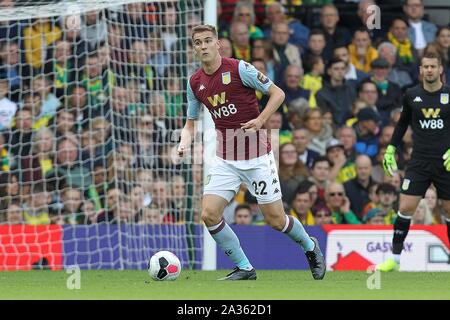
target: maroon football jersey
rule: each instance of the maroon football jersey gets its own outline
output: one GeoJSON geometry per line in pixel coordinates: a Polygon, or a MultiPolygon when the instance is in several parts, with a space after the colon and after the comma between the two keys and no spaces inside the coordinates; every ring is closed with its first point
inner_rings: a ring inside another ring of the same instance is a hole
{"type": "Polygon", "coordinates": [[[246,160],[258,157],[268,153],[271,149],[270,142],[264,128],[255,133],[244,132],[241,128],[241,124],[258,117],[259,113],[259,107],[255,92],[257,90],[267,93],[272,81],[260,73],[250,64],[239,60],[228,58],[222,58],[221,66],[213,75],[206,74],[202,68],[196,71],[189,80],[190,89],[197,100],[205,105],[209,111],[215,124],[217,136],[217,144],[216,155],[224,159],[231,160],[246,160]]]}

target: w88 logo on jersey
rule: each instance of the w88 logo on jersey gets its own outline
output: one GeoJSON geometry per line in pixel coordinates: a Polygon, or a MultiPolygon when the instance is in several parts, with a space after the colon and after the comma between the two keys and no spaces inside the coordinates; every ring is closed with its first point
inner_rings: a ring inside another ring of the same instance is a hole
{"type": "Polygon", "coordinates": [[[443,129],[444,127],[444,123],[443,119],[440,119],[440,113],[441,109],[439,108],[434,109],[432,108],[422,108],[421,110],[423,115],[425,119],[423,120],[419,120],[420,125],[422,129],[443,129]]]}
{"type": "Polygon", "coordinates": [[[217,119],[218,118],[227,117],[233,114],[236,114],[237,112],[236,106],[235,105],[231,103],[231,104],[220,106],[217,108],[211,111],[212,116],[217,119]]]}
{"type": "Polygon", "coordinates": [[[444,123],[443,119],[433,119],[429,120],[419,120],[420,124],[422,129],[443,129],[444,127],[444,123]]]}
{"type": "Polygon", "coordinates": [[[229,116],[237,113],[236,105],[232,103],[226,104],[228,102],[226,99],[226,94],[227,93],[223,92],[219,94],[215,94],[214,96],[210,97],[207,98],[213,108],[210,111],[213,117],[217,119],[218,118],[227,117],[229,116]]]}

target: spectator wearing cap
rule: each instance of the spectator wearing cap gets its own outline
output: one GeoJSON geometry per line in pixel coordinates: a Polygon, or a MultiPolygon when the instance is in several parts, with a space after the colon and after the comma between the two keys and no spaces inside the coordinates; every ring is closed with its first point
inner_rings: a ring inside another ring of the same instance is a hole
{"type": "Polygon", "coordinates": [[[340,183],[344,183],[349,180],[354,178],[356,175],[355,165],[352,160],[348,160],[345,154],[344,147],[342,143],[338,140],[334,138],[327,143],[326,151],[326,155],[331,164],[329,178],[332,181],[336,181],[340,183]]]}
{"type": "Polygon", "coordinates": [[[333,223],[331,211],[330,210],[324,203],[320,202],[315,205],[311,208],[311,211],[314,217],[315,225],[320,225],[331,224],[333,223]]]}
{"type": "Polygon", "coordinates": [[[403,7],[403,10],[407,17],[409,25],[408,32],[408,38],[412,41],[414,48],[418,51],[419,57],[422,53],[426,45],[434,40],[437,29],[436,25],[428,21],[423,20],[424,14],[424,8],[422,0],[406,0],[403,7]]]}
{"type": "Polygon", "coordinates": [[[382,210],[378,208],[373,208],[368,211],[368,212],[364,217],[363,222],[368,225],[385,225],[384,214],[382,210]]]}
{"type": "Polygon", "coordinates": [[[9,91],[9,83],[6,72],[0,68],[0,131],[8,130],[11,126],[13,118],[17,110],[17,104],[9,99],[7,96],[9,91]]]}
{"type": "Polygon", "coordinates": [[[336,59],[332,59],[327,66],[327,73],[329,80],[324,83],[322,89],[317,92],[316,97],[318,107],[322,110],[323,113],[330,112],[333,116],[334,123],[338,126],[342,126],[351,115],[351,106],[356,97],[354,90],[351,86],[345,83],[345,74],[346,66],[344,61],[336,59]]]}
{"type": "Polygon", "coordinates": [[[379,146],[378,138],[380,130],[379,126],[380,122],[380,117],[378,113],[371,108],[367,107],[359,111],[357,115],[358,121],[352,126],[355,130],[357,138],[357,141],[355,145],[355,151],[359,154],[365,154],[374,159],[378,152],[378,144],[379,146]]]}
{"type": "Polygon", "coordinates": [[[377,49],[380,57],[384,59],[388,62],[389,66],[389,73],[387,79],[392,82],[398,85],[403,90],[412,85],[413,83],[413,77],[417,77],[417,72],[410,76],[410,70],[404,70],[397,65],[397,48],[391,42],[385,41],[380,44],[377,49]]]}
{"type": "Polygon", "coordinates": [[[333,223],[338,224],[361,224],[361,222],[358,218],[353,212],[350,208],[350,201],[345,192],[344,186],[340,183],[334,182],[330,182],[327,187],[325,191],[325,200],[328,207],[331,210],[333,223]]]}
{"type": "Polygon", "coordinates": [[[370,202],[369,195],[369,190],[372,185],[376,183],[371,177],[372,165],[371,159],[366,155],[358,155],[355,161],[356,174],[355,178],[344,183],[345,192],[349,199],[351,204],[350,208],[357,216],[361,221],[362,215],[362,211],[366,204],[370,202]]]}
{"type": "Polygon", "coordinates": [[[381,117],[382,124],[385,125],[389,124],[390,112],[393,110],[401,106],[402,96],[401,90],[399,86],[392,82],[387,79],[390,71],[390,67],[388,62],[382,58],[377,58],[371,63],[372,71],[372,75],[371,80],[376,84],[378,92],[378,99],[376,105],[381,117]]]}

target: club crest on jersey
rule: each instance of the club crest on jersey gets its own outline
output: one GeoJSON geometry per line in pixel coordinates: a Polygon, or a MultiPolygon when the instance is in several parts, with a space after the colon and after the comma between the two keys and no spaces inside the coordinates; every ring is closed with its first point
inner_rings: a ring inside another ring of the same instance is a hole
{"type": "Polygon", "coordinates": [[[231,81],[231,76],[230,72],[226,72],[222,73],[222,83],[225,85],[229,84],[231,81]]]}
{"type": "Polygon", "coordinates": [[[440,103],[443,104],[448,104],[449,102],[449,94],[447,93],[441,93],[440,96],[440,103]]]}

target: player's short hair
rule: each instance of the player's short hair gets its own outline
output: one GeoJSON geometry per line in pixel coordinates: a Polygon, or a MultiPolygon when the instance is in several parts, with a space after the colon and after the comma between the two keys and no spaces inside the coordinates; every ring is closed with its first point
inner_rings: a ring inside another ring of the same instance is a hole
{"type": "Polygon", "coordinates": [[[431,59],[437,59],[438,63],[438,65],[442,65],[442,60],[441,56],[437,53],[436,52],[428,51],[429,52],[425,52],[421,59],[421,66],[424,58],[431,59]]]}
{"type": "Polygon", "coordinates": [[[217,39],[217,31],[215,27],[211,25],[199,25],[192,28],[192,33],[191,37],[193,41],[193,39],[195,34],[207,31],[212,32],[215,38],[216,37],[217,39]]]}

